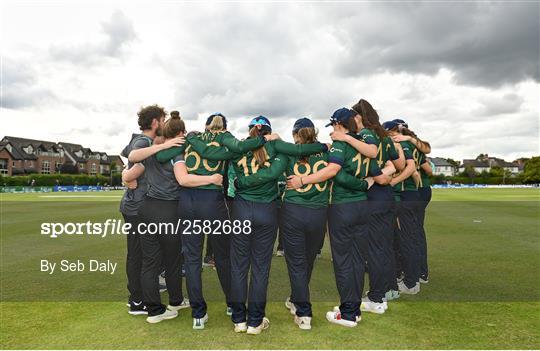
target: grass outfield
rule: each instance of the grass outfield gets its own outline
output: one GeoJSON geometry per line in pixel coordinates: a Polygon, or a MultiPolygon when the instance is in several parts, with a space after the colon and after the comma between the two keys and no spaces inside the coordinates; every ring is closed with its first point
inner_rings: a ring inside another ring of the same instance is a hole
{"type": "Polygon", "coordinates": [[[327,243],[314,271],[311,286],[314,317],[312,331],[301,331],[294,324],[283,303],[290,290],[284,259],[275,257],[272,263],[267,311],[271,324],[269,331],[257,336],[238,335],[232,332],[232,324],[224,312],[225,308],[215,272],[209,268],[203,271],[204,292],[209,304],[210,321],[204,331],[192,331],[189,311],[183,310],[177,319],[150,326],[142,317],[133,317],[126,314],[125,263],[125,238],[116,235],[104,238],[68,236],[52,239],[39,234],[40,224],[46,221],[102,221],[108,218],[120,218],[117,205],[122,192],[87,193],[1,194],[0,271],[1,275],[0,344],[1,349],[175,349],[179,348],[202,349],[266,349],[289,348],[318,349],[324,348],[357,349],[399,348],[442,349],[540,349],[540,189],[435,189],[433,201],[428,208],[426,228],[429,248],[430,281],[417,296],[404,296],[391,304],[384,316],[363,313],[363,320],[356,329],[349,329],[329,324],[323,316],[338,300],[327,243]],[[57,273],[50,275],[39,271],[39,260],[104,258],[117,261],[119,267],[114,275],[99,273],[57,273]]]}

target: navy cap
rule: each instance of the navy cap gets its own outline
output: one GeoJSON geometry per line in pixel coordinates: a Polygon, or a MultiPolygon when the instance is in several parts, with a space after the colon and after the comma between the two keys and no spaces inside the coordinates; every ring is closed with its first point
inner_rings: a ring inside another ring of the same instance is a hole
{"type": "Polygon", "coordinates": [[[269,119],[264,116],[259,116],[252,119],[249,124],[249,128],[251,128],[256,125],[258,125],[267,126],[271,128],[271,124],[269,120],[269,119]]]}
{"type": "Polygon", "coordinates": [[[324,127],[327,127],[337,123],[346,123],[350,118],[355,116],[358,113],[354,111],[346,108],[340,108],[334,112],[330,118],[330,123],[329,123],[324,127]]]}
{"type": "Polygon", "coordinates": [[[401,124],[394,120],[392,121],[387,121],[382,124],[382,127],[386,130],[388,131],[393,129],[399,126],[401,124]]]}
{"type": "Polygon", "coordinates": [[[312,121],[308,118],[304,117],[297,120],[294,124],[293,129],[293,133],[296,133],[299,129],[304,128],[313,128],[315,127],[312,121]]]}
{"type": "Polygon", "coordinates": [[[396,123],[400,124],[405,127],[408,128],[408,126],[407,122],[403,121],[405,120],[399,119],[394,119],[393,122],[398,122],[396,123]]]}
{"type": "Polygon", "coordinates": [[[223,120],[223,125],[224,129],[227,129],[227,121],[226,117],[222,114],[218,112],[211,114],[207,119],[205,125],[208,126],[210,125],[212,121],[215,116],[221,116],[223,120]]]}

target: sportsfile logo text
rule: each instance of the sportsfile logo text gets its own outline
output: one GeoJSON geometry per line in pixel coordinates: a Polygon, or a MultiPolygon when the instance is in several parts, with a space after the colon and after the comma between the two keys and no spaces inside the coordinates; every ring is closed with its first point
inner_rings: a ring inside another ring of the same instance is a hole
{"type": "MultiPolygon", "coordinates": [[[[250,220],[204,220],[198,219],[192,220],[178,219],[176,223],[139,223],[137,226],[137,233],[154,235],[169,234],[198,235],[202,234],[207,235],[251,234],[252,229],[250,220]]],[[[133,232],[131,223],[126,223],[119,219],[108,219],[103,222],[94,222],[90,221],[82,222],[45,222],[41,224],[41,235],[45,235],[51,238],[57,238],[64,235],[88,235],[101,237],[103,238],[109,235],[127,235],[133,232]]]]}

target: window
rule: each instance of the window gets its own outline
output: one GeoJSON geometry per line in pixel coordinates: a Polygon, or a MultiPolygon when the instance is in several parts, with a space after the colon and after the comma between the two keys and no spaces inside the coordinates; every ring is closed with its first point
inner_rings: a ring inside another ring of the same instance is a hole
{"type": "Polygon", "coordinates": [[[97,170],[96,164],[94,163],[92,163],[91,166],[90,174],[93,175],[95,175],[97,170]]]}
{"type": "Polygon", "coordinates": [[[0,159],[0,174],[8,174],[8,160],[6,159],[0,159]]]}
{"type": "Polygon", "coordinates": [[[50,174],[50,161],[45,160],[45,161],[42,162],[42,166],[41,173],[44,174],[50,174]]]}
{"type": "Polygon", "coordinates": [[[12,161],[12,167],[16,167],[16,161],[12,161]]]}
{"type": "Polygon", "coordinates": [[[80,170],[84,170],[85,166],[84,168],[84,164],[80,163],[82,164],[79,164],[79,168],[80,170]]]}
{"type": "Polygon", "coordinates": [[[58,161],[56,161],[55,166],[55,170],[56,172],[60,172],[61,167],[62,163],[58,161]]]}
{"type": "Polygon", "coordinates": [[[34,153],[34,149],[33,149],[32,145],[30,145],[25,148],[23,148],[24,151],[29,154],[33,154],[34,153]]]}

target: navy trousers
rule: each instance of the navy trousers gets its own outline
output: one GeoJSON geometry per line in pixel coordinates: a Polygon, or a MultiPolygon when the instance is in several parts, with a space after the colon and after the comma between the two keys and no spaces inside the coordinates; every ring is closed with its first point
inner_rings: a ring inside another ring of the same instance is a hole
{"type": "Polygon", "coordinates": [[[217,233],[212,232],[217,226],[217,221],[229,220],[228,211],[222,190],[194,189],[184,188],[181,192],[179,204],[180,219],[189,221],[200,220],[199,224],[204,225],[203,221],[210,221],[212,233],[206,234],[194,234],[195,227],[190,228],[190,234],[185,232],[182,236],[184,251],[184,262],[187,290],[191,305],[193,318],[201,318],[207,313],[207,305],[203,296],[201,275],[202,269],[202,256],[204,237],[206,235],[212,246],[218,277],[228,305],[230,302],[230,238],[232,234],[225,234],[221,228],[217,233]]]}
{"type": "MultiPolygon", "coordinates": [[[[163,313],[166,308],[161,302],[159,290],[158,276],[162,271],[164,265],[165,268],[165,277],[169,298],[169,304],[176,306],[180,304],[183,300],[181,280],[181,250],[182,246],[180,233],[168,233],[150,234],[141,232],[140,239],[142,254],[141,280],[142,292],[142,299],[147,308],[149,317],[163,313]]],[[[146,197],[138,212],[142,223],[146,224],[155,223],[170,223],[175,227],[178,217],[178,208],[177,201],[153,199],[147,196],[146,197]]]]}
{"type": "Polygon", "coordinates": [[[232,319],[233,323],[247,322],[248,326],[256,327],[260,325],[265,314],[267,295],[267,289],[274,243],[276,239],[278,225],[276,201],[268,203],[262,203],[245,200],[238,194],[233,202],[232,220],[239,220],[243,222],[247,220],[251,221],[251,233],[232,234],[231,239],[231,293],[232,319]],[[248,273],[250,275],[248,289],[248,273]],[[246,300],[248,304],[246,310],[246,300]]]}
{"type": "Polygon", "coordinates": [[[309,289],[309,284],[315,260],[325,234],[326,229],[327,207],[315,209],[291,203],[284,202],[280,210],[280,225],[287,266],[291,287],[291,300],[296,306],[296,315],[300,317],[307,316],[312,317],[312,312],[309,289]]]}
{"type": "Polygon", "coordinates": [[[360,306],[364,283],[365,263],[365,257],[362,256],[361,246],[365,241],[368,234],[368,220],[369,210],[368,201],[358,201],[341,204],[333,204],[329,206],[328,219],[328,223],[334,270],[337,288],[340,298],[340,309],[342,318],[351,321],[355,321],[356,316],[360,316],[360,306]]]}
{"type": "Polygon", "coordinates": [[[418,217],[420,202],[420,196],[418,191],[405,191],[401,193],[401,200],[399,208],[398,216],[400,228],[399,231],[399,252],[400,252],[405,285],[409,288],[414,287],[419,280],[420,276],[421,250],[421,227],[418,221],[418,217]]]}
{"type": "Polygon", "coordinates": [[[393,191],[392,187],[375,184],[368,191],[369,216],[368,223],[369,230],[365,244],[361,246],[369,268],[369,289],[368,296],[371,301],[380,303],[388,290],[396,288],[395,267],[393,245],[395,210],[393,191]]]}
{"type": "Polygon", "coordinates": [[[421,227],[420,250],[421,250],[420,275],[423,279],[427,279],[429,274],[427,258],[427,243],[425,229],[425,217],[426,209],[428,205],[431,200],[432,195],[432,191],[431,187],[424,187],[418,189],[420,197],[419,216],[418,220],[421,227]]]}

